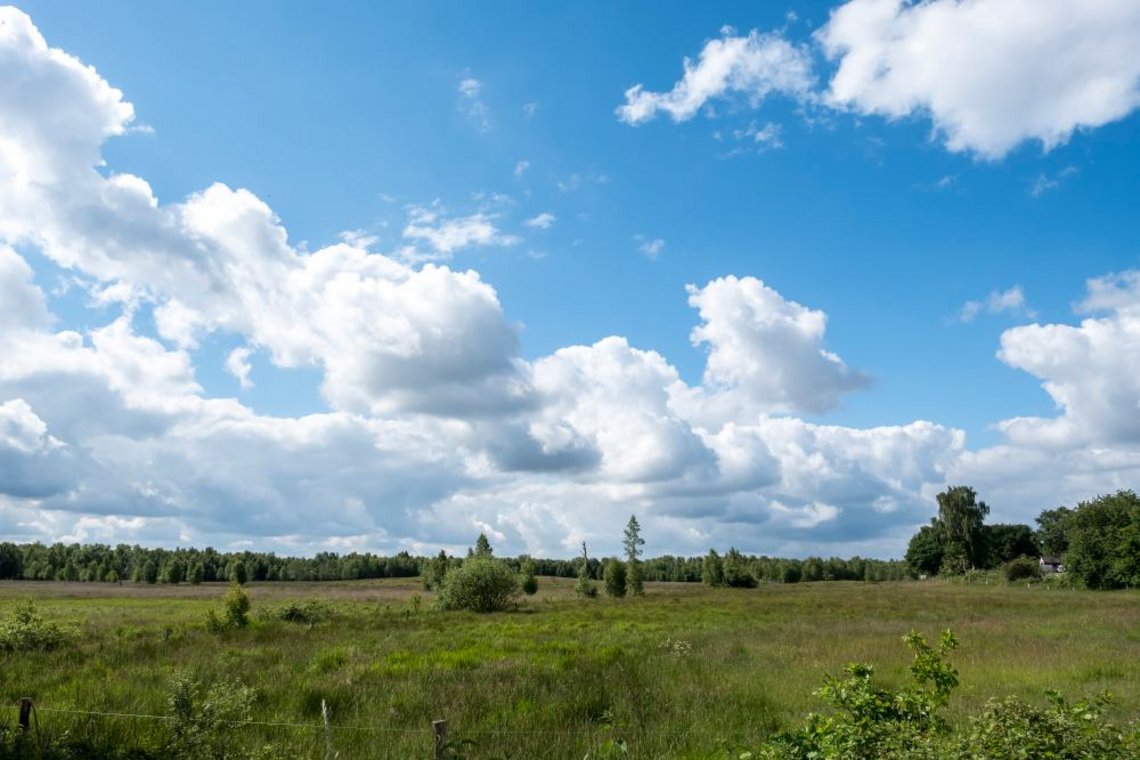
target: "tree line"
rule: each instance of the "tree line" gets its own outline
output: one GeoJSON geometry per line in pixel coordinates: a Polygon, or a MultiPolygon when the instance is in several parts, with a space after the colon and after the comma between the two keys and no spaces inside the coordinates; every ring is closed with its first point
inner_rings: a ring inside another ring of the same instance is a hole
{"type": "Polygon", "coordinates": [[[905,559],[912,572],[919,575],[959,575],[972,570],[993,570],[1027,558],[1046,557],[1059,560],[1074,582],[1095,589],[1108,589],[1140,586],[1140,498],[1133,490],[1122,490],[1079,503],[1074,507],[1062,506],[1043,510],[1036,519],[1037,529],[1023,524],[984,524],[990,510],[970,486],[954,486],[937,495],[938,513],[910,539],[905,559]]]}
{"type": "MultiPolygon", "coordinates": [[[[442,551],[434,557],[413,556],[404,551],[392,556],[363,553],[339,554],[325,551],[310,557],[288,557],[259,552],[222,552],[212,548],[148,548],[136,545],[72,544],[0,543],[0,580],[15,580],[171,584],[234,581],[240,582],[317,581],[422,577],[429,588],[466,560],[442,551]]],[[[690,557],[669,555],[644,558],[640,524],[633,515],[622,536],[625,559],[620,570],[615,566],[616,558],[534,558],[527,556],[501,559],[512,571],[527,576],[579,578],[605,583],[607,565],[610,569],[612,589],[623,586],[616,576],[625,570],[624,587],[637,594],[645,581],[702,582],[714,586],[747,587],[773,582],[790,583],[838,580],[869,581],[899,580],[907,577],[908,569],[903,561],[837,557],[796,559],[746,555],[732,547],[723,555],[711,549],[707,555],[690,557]]],[[[489,540],[482,534],[466,556],[491,556],[489,540]]]]}

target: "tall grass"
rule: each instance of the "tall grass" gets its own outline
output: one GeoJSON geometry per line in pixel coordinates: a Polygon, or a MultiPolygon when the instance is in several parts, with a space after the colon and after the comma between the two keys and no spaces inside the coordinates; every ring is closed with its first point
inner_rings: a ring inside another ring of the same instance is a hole
{"type": "MultiPolygon", "coordinates": [[[[253,619],[247,628],[210,633],[203,624],[225,587],[170,587],[162,594],[86,584],[0,585],[0,618],[15,609],[18,598],[33,594],[40,614],[49,620],[74,621],[82,633],[77,643],[57,651],[0,655],[0,704],[8,706],[29,695],[42,708],[168,716],[170,687],[179,676],[207,685],[231,681],[253,689],[251,720],[262,725],[233,726],[231,739],[250,751],[268,744],[290,748],[290,757],[324,757],[322,702],[330,710],[331,742],[340,758],[424,757],[429,753],[431,720],[448,719],[451,739],[475,741],[463,751],[467,757],[594,758],[610,740],[624,740],[632,757],[725,757],[725,747],[750,746],[822,706],[810,695],[826,672],[837,673],[850,661],[873,662],[887,683],[903,681],[910,659],[897,636],[912,628],[932,637],[951,627],[962,643],[954,658],[962,683],[948,710],[952,720],[979,710],[988,698],[1011,695],[1039,701],[1047,687],[1073,696],[1109,690],[1118,696],[1109,713],[1123,723],[1140,713],[1140,594],[922,582],[881,584],[825,583],[740,590],[650,583],[644,598],[586,600],[572,595],[573,580],[541,579],[539,592],[513,612],[486,615],[436,611],[410,601],[420,589],[414,581],[363,581],[304,586],[253,585],[253,619]],[[327,612],[314,621],[290,622],[287,615],[259,614],[311,596],[320,597],[327,612]]],[[[139,744],[156,743],[166,729],[160,719],[90,718],[40,711],[44,730],[117,731],[139,744]]]]}

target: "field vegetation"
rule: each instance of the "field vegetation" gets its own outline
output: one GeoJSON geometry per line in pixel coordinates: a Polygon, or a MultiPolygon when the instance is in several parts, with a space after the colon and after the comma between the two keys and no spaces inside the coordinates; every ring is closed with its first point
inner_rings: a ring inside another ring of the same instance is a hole
{"type": "Polygon", "coordinates": [[[941,714],[959,736],[978,729],[966,716],[984,714],[988,699],[1016,697],[1018,710],[1047,707],[1046,689],[1056,689],[1074,704],[1087,695],[1112,693],[1103,718],[1125,727],[1140,711],[1140,594],[1058,589],[1049,583],[1008,584],[991,572],[965,580],[877,583],[761,584],[754,589],[646,582],[644,595],[582,597],[574,580],[539,577],[535,596],[517,596],[512,610],[490,614],[439,610],[419,579],[292,584],[251,583],[248,609],[226,584],[180,585],[0,582],[0,620],[47,627],[46,646],[0,648],[0,723],[8,728],[4,751],[19,757],[13,730],[19,698],[34,699],[39,741],[63,739],[105,754],[109,747],[145,749],[132,757],[273,757],[406,758],[430,756],[430,722],[446,718],[454,755],[474,758],[735,758],[775,751],[764,743],[780,732],[804,741],[808,712],[830,715],[843,706],[812,692],[853,662],[875,665],[874,681],[888,691],[909,689],[913,659],[900,637],[912,629],[934,643],[951,628],[960,646],[946,655],[959,680],[941,714]],[[75,714],[69,712],[157,716],[149,718],[75,714]]]}

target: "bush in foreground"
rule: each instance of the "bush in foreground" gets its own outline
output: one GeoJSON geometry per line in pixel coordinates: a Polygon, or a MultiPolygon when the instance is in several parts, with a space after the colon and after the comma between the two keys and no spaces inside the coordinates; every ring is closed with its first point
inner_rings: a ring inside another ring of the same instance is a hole
{"type": "Polygon", "coordinates": [[[914,631],[903,638],[914,652],[910,684],[896,691],[873,684],[873,666],[853,662],[845,668],[850,677],[844,680],[828,676],[823,687],[814,693],[838,710],[833,715],[810,714],[801,729],[776,735],[754,752],[740,753],[741,760],[974,760],[997,758],[1081,758],[1101,760],[1140,756],[1140,727],[1124,731],[1103,718],[1103,707],[1110,700],[1106,694],[1070,704],[1054,692],[1048,692],[1051,705],[1042,709],[1016,698],[989,701],[980,715],[972,716],[967,732],[954,736],[941,713],[958,681],[957,670],[946,661],[946,654],[958,644],[949,630],[945,631],[936,650],[914,631]]]}
{"type": "Polygon", "coordinates": [[[461,567],[448,573],[439,592],[437,606],[444,610],[467,610],[482,613],[487,613],[506,609],[513,605],[520,593],[518,576],[504,563],[489,556],[476,555],[464,561],[461,567]]]}

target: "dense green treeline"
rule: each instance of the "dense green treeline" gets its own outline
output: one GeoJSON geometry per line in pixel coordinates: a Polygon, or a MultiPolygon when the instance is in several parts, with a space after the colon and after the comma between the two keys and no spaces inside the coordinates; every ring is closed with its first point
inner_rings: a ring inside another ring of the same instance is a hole
{"type": "Polygon", "coordinates": [[[0,543],[0,580],[59,580],[88,582],[195,583],[218,581],[304,581],[412,577],[419,576],[423,560],[403,552],[391,557],[354,553],[344,555],[321,553],[309,558],[279,557],[272,553],[242,552],[223,553],[209,547],[203,550],[188,548],[170,549],[150,548],[121,544],[114,547],[100,544],[26,544],[0,543]]]}
{"type": "MultiPolygon", "coordinates": [[[[318,581],[414,577],[442,562],[445,569],[461,566],[462,558],[446,556],[431,558],[416,557],[403,552],[389,558],[372,554],[321,553],[311,557],[281,557],[271,553],[245,552],[220,552],[214,549],[159,549],[121,544],[113,547],[99,544],[26,544],[0,543],[0,580],[59,580],[88,582],[191,583],[222,581],[318,581]]],[[[721,569],[710,576],[710,557],[663,556],[637,560],[645,581],[704,582],[714,585],[750,586],[762,582],[803,582],[834,580],[897,580],[907,577],[906,563],[859,558],[825,558],[790,559],[744,555],[733,549],[723,556],[711,551],[721,569]]],[[[537,576],[578,577],[583,559],[528,558],[537,576]]],[[[605,559],[588,558],[587,577],[602,581],[605,559]]],[[[504,561],[517,571],[522,560],[507,557],[504,561]]]]}
{"type": "Polygon", "coordinates": [[[1140,586],[1140,499],[1134,491],[1122,490],[1068,507],[1045,509],[1036,519],[1037,531],[1026,525],[984,524],[990,509],[969,486],[953,486],[937,496],[939,513],[912,537],[906,555],[907,564],[918,575],[959,575],[968,571],[1007,568],[1022,558],[1047,558],[1050,568],[1056,567],[1058,560],[1074,583],[1094,589],[1108,589],[1140,586]]]}

